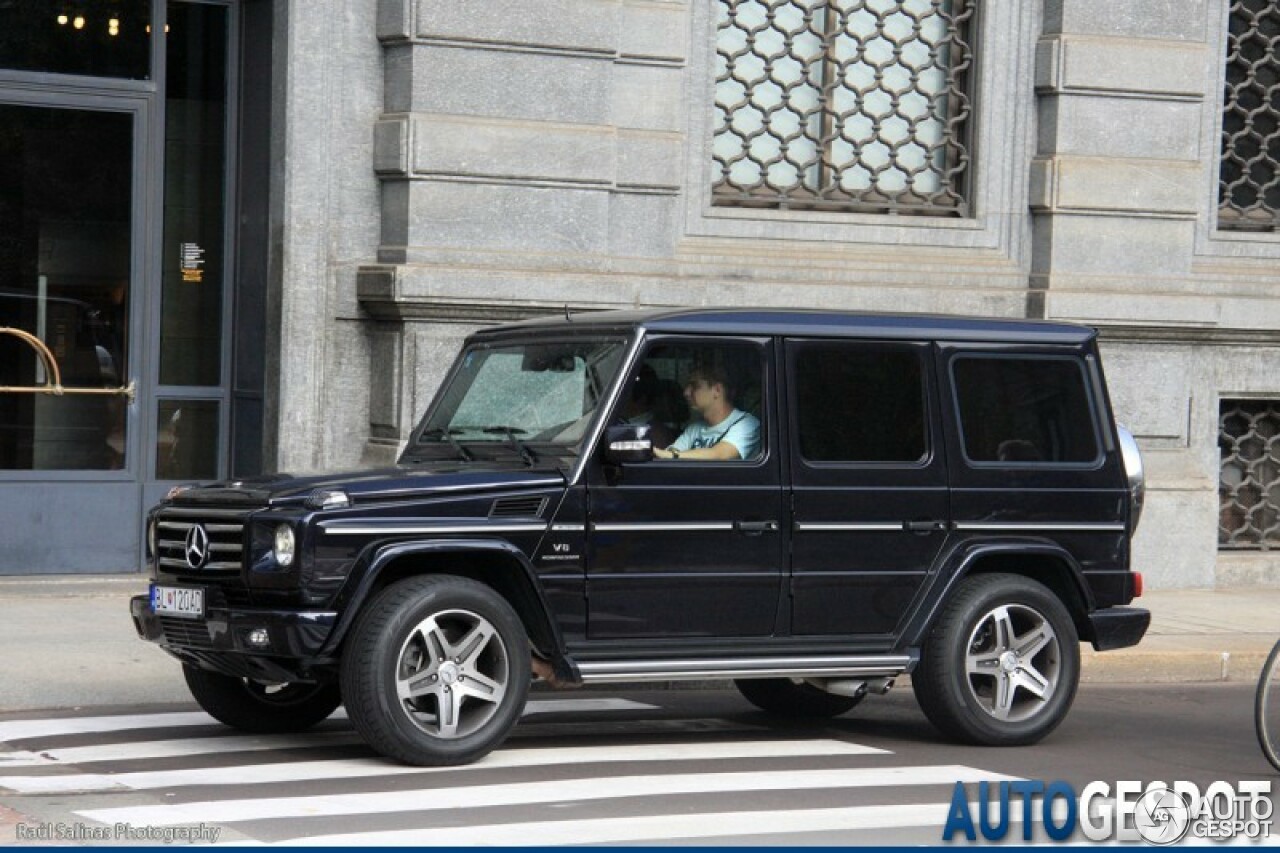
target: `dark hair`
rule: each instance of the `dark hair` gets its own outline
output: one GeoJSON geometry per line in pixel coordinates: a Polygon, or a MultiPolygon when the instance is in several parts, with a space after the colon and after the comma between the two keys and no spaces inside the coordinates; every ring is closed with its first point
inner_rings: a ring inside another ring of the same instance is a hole
{"type": "Polygon", "coordinates": [[[719,384],[724,388],[726,397],[732,400],[734,396],[734,388],[728,371],[724,365],[718,362],[708,361],[700,361],[695,363],[688,375],[688,379],[699,378],[712,385],[719,384]]]}

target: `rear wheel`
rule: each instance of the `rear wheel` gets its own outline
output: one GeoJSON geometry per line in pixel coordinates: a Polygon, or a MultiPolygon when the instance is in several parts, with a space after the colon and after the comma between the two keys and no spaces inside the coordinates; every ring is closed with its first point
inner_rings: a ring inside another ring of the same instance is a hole
{"type": "Polygon", "coordinates": [[[769,679],[741,679],[735,681],[735,686],[747,700],[760,709],[779,716],[798,718],[826,718],[838,716],[854,708],[862,700],[862,696],[853,697],[829,693],[807,683],[785,678],[769,679]]]}
{"type": "Polygon", "coordinates": [[[467,764],[485,755],[503,741],[523,710],[531,677],[531,656],[524,626],[509,604],[489,587],[468,579],[446,575],[406,579],[385,589],[369,605],[353,627],[341,664],[341,686],[352,722],[367,742],[381,753],[416,766],[467,764]]]}
{"type": "Polygon", "coordinates": [[[911,676],[918,703],[935,726],[948,735],[967,742],[991,745],[1023,745],[1041,740],[1062,722],[1072,703],[1080,674],[1079,642],[1072,618],[1061,601],[1043,585],[1018,575],[996,574],[974,576],[963,581],[944,608],[925,642],[920,663],[911,676]]]}
{"type": "Polygon", "coordinates": [[[305,731],[330,716],[341,703],[338,686],[331,684],[296,683],[267,684],[200,669],[189,664],[183,664],[183,673],[189,689],[199,705],[214,718],[229,726],[251,733],[284,733],[305,731]]]}

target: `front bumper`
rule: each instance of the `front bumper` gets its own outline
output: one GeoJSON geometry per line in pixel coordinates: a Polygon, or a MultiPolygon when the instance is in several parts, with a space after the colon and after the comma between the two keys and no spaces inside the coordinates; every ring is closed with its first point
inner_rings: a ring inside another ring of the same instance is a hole
{"type": "Polygon", "coordinates": [[[135,628],[141,638],[156,643],[182,661],[233,676],[275,681],[307,681],[327,678],[337,661],[321,657],[320,653],[337,620],[337,613],[329,611],[290,611],[247,609],[211,608],[203,618],[197,619],[157,615],[151,609],[149,596],[143,595],[131,598],[130,609],[135,628]],[[268,642],[262,645],[250,645],[249,633],[265,628],[268,642]]]}
{"type": "Polygon", "coordinates": [[[1149,627],[1151,617],[1149,610],[1133,607],[1117,606],[1094,611],[1088,617],[1092,627],[1092,644],[1097,651],[1106,651],[1134,646],[1139,643],[1149,627]]]}

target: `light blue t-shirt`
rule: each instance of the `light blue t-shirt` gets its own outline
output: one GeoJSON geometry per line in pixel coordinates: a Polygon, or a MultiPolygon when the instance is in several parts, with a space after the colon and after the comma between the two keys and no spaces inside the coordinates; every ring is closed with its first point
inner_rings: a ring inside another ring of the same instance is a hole
{"type": "Polygon", "coordinates": [[[722,441],[727,441],[739,450],[739,457],[745,460],[755,457],[759,450],[760,438],[760,424],[758,419],[751,414],[734,409],[725,420],[713,427],[700,420],[691,423],[669,447],[679,451],[712,447],[722,441]]]}

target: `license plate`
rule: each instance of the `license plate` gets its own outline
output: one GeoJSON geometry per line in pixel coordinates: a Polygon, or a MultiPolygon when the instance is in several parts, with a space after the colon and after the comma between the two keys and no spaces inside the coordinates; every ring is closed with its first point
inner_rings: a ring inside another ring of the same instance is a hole
{"type": "Polygon", "coordinates": [[[151,608],[156,614],[171,615],[188,618],[199,618],[204,616],[204,592],[203,588],[183,587],[174,587],[153,585],[151,589],[151,608]]]}

